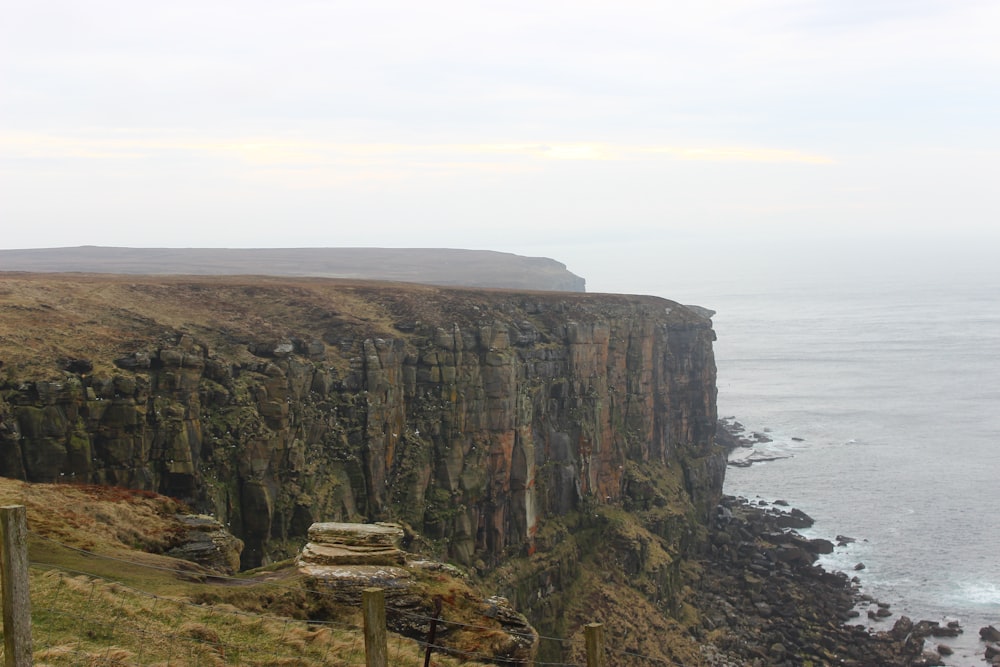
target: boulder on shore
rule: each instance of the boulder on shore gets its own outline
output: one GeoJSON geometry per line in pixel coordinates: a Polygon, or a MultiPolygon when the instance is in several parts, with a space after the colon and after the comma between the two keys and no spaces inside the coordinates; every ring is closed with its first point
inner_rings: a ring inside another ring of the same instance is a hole
{"type": "Polygon", "coordinates": [[[776,522],[778,526],[785,528],[801,529],[810,527],[814,524],[814,520],[804,512],[794,507],[789,513],[780,513],[777,517],[776,522]]]}

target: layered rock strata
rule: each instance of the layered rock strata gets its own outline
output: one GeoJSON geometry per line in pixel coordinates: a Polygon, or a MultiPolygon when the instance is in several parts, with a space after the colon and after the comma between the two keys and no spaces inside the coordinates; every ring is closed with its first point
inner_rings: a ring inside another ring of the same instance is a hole
{"type": "Polygon", "coordinates": [[[382,589],[385,600],[388,627],[394,631],[422,640],[427,639],[430,618],[436,618],[436,642],[445,650],[460,655],[474,655],[503,664],[529,664],[534,660],[539,640],[537,633],[525,617],[516,611],[505,598],[493,596],[485,600],[474,599],[465,584],[465,577],[458,569],[443,563],[410,558],[398,547],[404,534],[400,527],[390,524],[316,523],[309,528],[309,542],[298,555],[298,571],[305,576],[308,589],[320,605],[331,602],[353,607],[359,606],[363,590],[374,587],[382,589]],[[473,626],[480,632],[470,634],[465,629],[473,626]]]}
{"type": "Polygon", "coordinates": [[[311,589],[318,589],[342,603],[355,605],[360,602],[362,590],[371,587],[379,587],[386,591],[387,597],[393,600],[403,595],[413,595],[415,583],[414,575],[406,567],[406,553],[397,547],[403,538],[403,530],[397,526],[386,524],[334,523],[315,523],[308,531],[310,541],[304,546],[297,559],[298,571],[312,581],[311,589]]]}
{"type": "Polygon", "coordinates": [[[165,553],[170,556],[194,562],[216,572],[229,575],[238,571],[240,566],[240,557],[243,547],[242,541],[235,537],[220,523],[211,517],[200,515],[182,515],[175,516],[185,530],[183,534],[178,536],[179,544],[165,553]]]}
{"type": "Polygon", "coordinates": [[[316,523],[311,526],[308,532],[309,542],[305,545],[299,559],[300,567],[315,567],[347,565],[370,565],[374,566],[402,564],[406,561],[405,552],[398,547],[404,535],[402,528],[390,524],[316,523]]]}
{"type": "Polygon", "coordinates": [[[499,292],[312,280],[236,278],[4,276],[0,309],[5,335],[0,347],[0,474],[35,481],[73,481],[127,486],[170,494],[215,517],[243,540],[242,566],[253,567],[296,550],[315,521],[392,520],[408,525],[425,547],[456,563],[489,570],[505,558],[546,548],[548,537],[538,541],[546,522],[594,506],[631,504],[650,511],[655,532],[672,558],[694,547],[721,493],[725,462],[715,445],[715,370],[711,321],[681,305],[654,297],[499,292]],[[653,494],[650,478],[670,479],[671,489],[653,494]]]}

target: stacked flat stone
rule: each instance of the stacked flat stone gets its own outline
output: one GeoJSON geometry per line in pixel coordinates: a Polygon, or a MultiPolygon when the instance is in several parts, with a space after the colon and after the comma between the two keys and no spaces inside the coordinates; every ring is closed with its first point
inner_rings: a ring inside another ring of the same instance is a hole
{"type": "Polygon", "coordinates": [[[365,588],[376,586],[384,590],[388,598],[409,594],[413,579],[410,573],[401,566],[406,563],[405,554],[399,547],[403,534],[402,528],[393,524],[313,523],[308,532],[309,541],[301,552],[298,563],[299,572],[312,580],[314,588],[324,590],[325,595],[339,603],[355,605],[360,602],[362,592],[365,588]]]}
{"type": "Polygon", "coordinates": [[[405,564],[405,553],[399,547],[403,537],[403,531],[398,525],[381,523],[373,524],[347,523],[313,523],[309,529],[308,534],[309,542],[305,546],[300,557],[300,566],[380,565],[384,566],[405,564]]]}

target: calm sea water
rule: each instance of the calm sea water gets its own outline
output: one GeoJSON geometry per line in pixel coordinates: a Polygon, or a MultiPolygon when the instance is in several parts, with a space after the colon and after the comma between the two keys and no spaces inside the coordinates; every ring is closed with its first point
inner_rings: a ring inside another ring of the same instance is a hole
{"type": "Polygon", "coordinates": [[[840,533],[858,540],[824,560],[825,566],[858,575],[865,591],[892,605],[893,617],[882,624],[888,629],[900,613],[915,619],[959,620],[966,631],[962,638],[941,640],[956,649],[951,665],[982,664],[978,628],[989,623],[1000,627],[1000,285],[999,274],[938,271],[931,277],[914,270],[912,278],[879,280],[871,275],[854,280],[847,269],[818,275],[803,274],[780,281],[703,282],[689,301],[715,309],[720,416],[734,416],[751,430],[769,430],[774,442],[755,447],[758,452],[787,457],[747,468],[728,468],[726,492],[751,498],[783,499],[814,517],[816,523],[809,535],[831,538],[840,533]],[[853,571],[860,561],[866,569],[853,571]]]}

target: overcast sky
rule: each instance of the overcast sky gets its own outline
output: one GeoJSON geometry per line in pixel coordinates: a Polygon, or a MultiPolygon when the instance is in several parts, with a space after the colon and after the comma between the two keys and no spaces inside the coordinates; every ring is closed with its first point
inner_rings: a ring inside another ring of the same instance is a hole
{"type": "Polygon", "coordinates": [[[964,0],[519,1],[413,1],[1,0],[0,34],[0,248],[84,245],[233,247],[366,246],[485,248],[557,258],[600,290],[648,291],[643,280],[626,278],[636,263],[662,257],[697,265],[710,242],[759,253],[799,242],[820,246],[872,238],[939,243],[973,239],[980,250],[1000,236],[1000,2],[964,0]]]}

